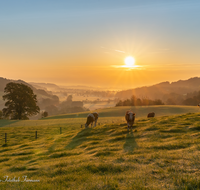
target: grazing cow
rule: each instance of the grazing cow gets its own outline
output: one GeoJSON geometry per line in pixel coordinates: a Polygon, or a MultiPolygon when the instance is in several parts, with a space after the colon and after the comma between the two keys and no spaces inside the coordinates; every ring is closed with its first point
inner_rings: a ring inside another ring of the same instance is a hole
{"type": "Polygon", "coordinates": [[[125,118],[127,122],[127,128],[129,132],[129,128],[132,129],[132,126],[135,120],[135,113],[134,113],[131,111],[127,111],[125,115],[125,118]]]}
{"type": "Polygon", "coordinates": [[[200,107],[200,103],[196,106],[200,107]]]}
{"type": "Polygon", "coordinates": [[[153,112],[149,113],[148,112],[147,118],[152,117],[156,116],[155,115],[155,113],[153,112]]]}
{"type": "Polygon", "coordinates": [[[93,112],[95,113],[91,113],[87,116],[87,120],[85,124],[85,128],[87,128],[91,123],[91,128],[93,124],[93,122],[95,122],[94,127],[96,127],[97,119],[98,121],[98,116],[99,116],[97,112],[93,112]]]}

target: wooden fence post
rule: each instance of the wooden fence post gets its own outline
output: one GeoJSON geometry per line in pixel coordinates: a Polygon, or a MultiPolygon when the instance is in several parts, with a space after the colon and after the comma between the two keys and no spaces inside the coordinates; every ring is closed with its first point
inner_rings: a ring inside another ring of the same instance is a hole
{"type": "Polygon", "coordinates": [[[62,127],[60,127],[60,134],[62,134],[62,127]]]}
{"type": "Polygon", "coordinates": [[[35,131],[35,139],[37,139],[37,131],[35,131]]]}

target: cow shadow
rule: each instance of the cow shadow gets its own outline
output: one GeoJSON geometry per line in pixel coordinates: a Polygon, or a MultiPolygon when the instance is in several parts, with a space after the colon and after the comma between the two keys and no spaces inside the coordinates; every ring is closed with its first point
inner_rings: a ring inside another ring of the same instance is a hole
{"type": "Polygon", "coordinates": [[[65,147],[65,149],[70,150],[75,148],[82,144],[83,142],[88,141],[88,136],[92,135],[92,134],[91,132],[92,128],[88,128],[84,129],[78,133],[75,137],[73,137],[69,144],[65,147]]]}
{"type": "Polygon", "coordinates": [[[132,132],[128,132],[126,136],[126,141],[124,145],[123,146],[124,151],[132,152],[134,149],[138,147],[138,146],[135,140],[133,132],[131,131],[132,132]]]}

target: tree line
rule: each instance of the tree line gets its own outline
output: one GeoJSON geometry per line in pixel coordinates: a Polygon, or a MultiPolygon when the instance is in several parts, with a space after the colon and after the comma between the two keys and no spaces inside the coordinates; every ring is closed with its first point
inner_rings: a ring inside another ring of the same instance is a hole
{"type": "Polygon", "coordinates": [[[118,106],[143,106],[158,105],[164,105],[164,104],[160,99],[152,100],[151,100],[147,98],[141,98],[143,99],[137,98],[133,95],[132,95],[130,99],[123,100],[119,100],[119,102],[115,105],[118,106]]]}
{"type": "Polygon", "coordinates": [[[190,93],[184,94],[171,93],[166,95],[165,94],[164,100],[165,98],[165,104],[168,105],[186,105],[195,106],[199,104],[200,102],[200,91],[195,91],[190,93]]]}
{"type": "Polygon", "coordinates": [[[159,99],[153,100],[146,98],[141,98],[143,99],[137,98],[133,95],[130,99],[123,100],[119,100],[119,102],[115,105],[118,106],[138,106],[155,105],[182,105],[195,106],[199,104],[200,104],[200,91],[195,91],[195,92],[184,94],[171,93],[167,94],[162,98],[165,100],[161,100],[159,99]]]}

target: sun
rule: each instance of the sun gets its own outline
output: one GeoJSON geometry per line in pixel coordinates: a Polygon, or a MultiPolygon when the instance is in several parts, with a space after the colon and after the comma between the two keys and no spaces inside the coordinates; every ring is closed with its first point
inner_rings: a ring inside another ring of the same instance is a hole
{"type": "Polygon", "coordinates": [[[143,66],[137,65],[135,63],[136,61],[134,57],[132,56],[127,56],[126,58],[125,56],[124,63],[123,65],[112,65],[112,67],[119,68],[123,68],[127,71],[133,70],[136,69],[142,69],[143,66]]]}
{"type": "Polygon", "coordinates": [[[135,63],[135,61],[134,57],[130,56],[126,57],[124,61],[127,68],[128,67],[133,67],[135,63]]]}

